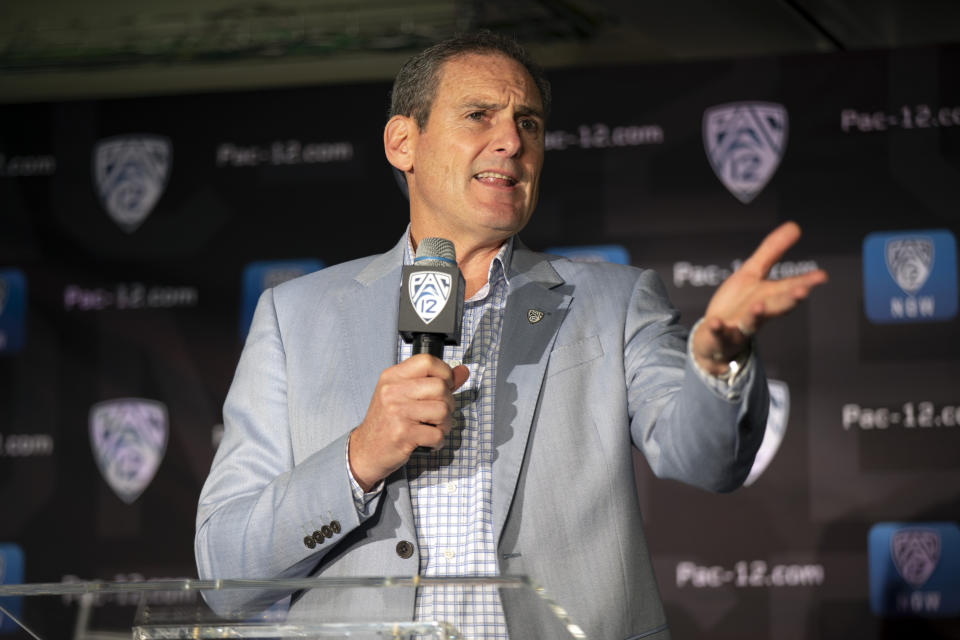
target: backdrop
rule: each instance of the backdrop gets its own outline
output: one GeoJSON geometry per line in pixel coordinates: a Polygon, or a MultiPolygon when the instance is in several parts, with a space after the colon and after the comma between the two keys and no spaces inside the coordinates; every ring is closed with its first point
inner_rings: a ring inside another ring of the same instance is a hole
{"type": "MultiPolygon", "coordinates": [[[[748,487],[729,495],[714,495],[655,478],[638,458],[637,481],[655,567],[676,638],[960,637],[960,364],[956,246],[960,217],[960,48],[933,49],[556,71],[540,205],[523,238],[529,245],[582,259],[626,262],[658,270],[688,326],[698,318],[715,288],[775,225],[791,218],[803,225],[805,237],[773,271],[776,278],[822,266],[832,278],[806,305],[763,331],[757,346],[769,372],[773,402],[766,440],[748,487]]],[[[391,247],[406,227],[406,203],[383,156],[381,137],[390,86],[372,83],[252,92],[1,106],[0,123],[0,578],[3,582],[195,577],[192,549],[196,500],[221,432],[221,408],[259,291],[286,278],[391,247]]]]}

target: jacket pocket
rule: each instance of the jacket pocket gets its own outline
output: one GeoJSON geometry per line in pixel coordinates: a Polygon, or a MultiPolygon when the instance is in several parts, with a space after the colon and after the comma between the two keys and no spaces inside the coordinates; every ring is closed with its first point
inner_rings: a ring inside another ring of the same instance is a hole
{"type": "Polygon", "coordinates": [[[546,373],[547,378],[598,358],[603,355],[603,349],[598,336],[590,336],[572,344],[556,346],[551,353],[546,373]]]}

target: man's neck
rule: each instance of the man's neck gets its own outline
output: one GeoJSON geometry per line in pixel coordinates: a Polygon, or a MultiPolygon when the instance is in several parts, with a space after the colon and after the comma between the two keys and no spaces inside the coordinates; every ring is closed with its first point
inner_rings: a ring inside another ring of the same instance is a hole
{"type": "Polygon", "coordinates": [[[502,243],[496,247],[488,249],[475,251],[467,254],[464,258],[460,258],[458,249],[458,264],[465,281],[465,299],[469,299],[481,289],[488,281],[491,263],[502,247],[502,243]]]}
{"type": "MultiPolygon", "coordinates": [[[[499,240],[482,243],[465,243],[452,236],[449,240],[454,243],[458,265],[465,281],[464,299],[469,299],[487,283],[491,264],[506,240],[499,240]]],[[[418,236],[411,227],[411,242],[415,250],[421,237],[434,237],[429,235],[418,236]]]]}

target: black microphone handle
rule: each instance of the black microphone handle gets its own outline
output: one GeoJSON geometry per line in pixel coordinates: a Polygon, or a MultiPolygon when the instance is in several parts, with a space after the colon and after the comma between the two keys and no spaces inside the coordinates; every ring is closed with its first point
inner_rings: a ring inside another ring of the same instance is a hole
{"type": "Polygon", "coordinates": [[[424,353],[428,353],[439,359],[443,360],[444,340],[443,334],[423,333],[416,333],[413,340],[412,349],[413,355],[424,353]]]}
{"type": "MultiPolygon", "coordinates": [[[[428,353],[441,360],[443,356],[444,342],[444,337],[442,334],[420,333],[415,333],[412,345],[413,355],[424,353],[428,353]]],[[[433,452],[429,447],[417,446],[412,455],[428,455],[433,452]]]]}

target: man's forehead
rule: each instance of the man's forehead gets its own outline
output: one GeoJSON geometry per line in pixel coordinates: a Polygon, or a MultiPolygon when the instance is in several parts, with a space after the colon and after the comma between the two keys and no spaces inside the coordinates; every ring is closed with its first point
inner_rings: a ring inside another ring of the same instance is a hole
{"type": "Polygon", "coordinates": [[[526,95],[523,101],[526,107],[536,111],[542,111],[542,99],[539,89],[529,71],[519,62],[499,52],[469,52],[457,55],[445,61],[439,70],[438,87],[438,95],[442,92],[449,98],[456,100],[468,100],[471,93],[476,91],[478,87],[469,81],[470,77],[482,76],[485,70],[489,70],[491,76],[498,80],[507,79],[506,67],[510,67],[522,77],[526,95]],[[463,78],[452,79],[451,76],[462,72],[467,73],[469,68],[474,73],[468,76],[466,84],[463,78]]]}

